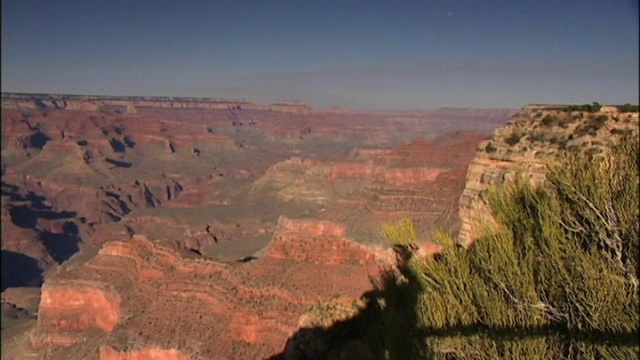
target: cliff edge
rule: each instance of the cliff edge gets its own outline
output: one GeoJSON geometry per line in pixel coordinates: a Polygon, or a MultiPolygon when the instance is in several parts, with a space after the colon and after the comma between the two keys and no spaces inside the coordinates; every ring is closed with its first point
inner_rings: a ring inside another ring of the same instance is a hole
{"type": "Polygon", "coordinates": [[[607,151],[625,135],[637,134],[639,123],[639,114],[636,107],[628,106],[600,106],[595,102],[594,105],[573,106],[565,105],[530,105],[525,107],[508,121],[507,125],[496,129],[491,138],[479,144],[477,154],[470,164],[467,172],[465,188],[459,202],[459,216],[462,223],[457,241],[465,247],[476,241],[479,231],[479,223],[492,220],[487,203],[483,198],[483,194],[488,188],[510,182],[519,174],[529,177],[534,183],[544,181],[546,172],[546,164],[556,158],[563,152],[586,152],[592,154],[598,154],[607,151]]]}

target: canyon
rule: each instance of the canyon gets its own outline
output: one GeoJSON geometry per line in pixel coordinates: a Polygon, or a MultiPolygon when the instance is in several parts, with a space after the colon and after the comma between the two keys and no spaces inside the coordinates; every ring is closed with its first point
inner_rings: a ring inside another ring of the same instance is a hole
{"type": "MultiPolygon", "coordinates": [[[[307,313],[320,303],[339,302],[349,311],[371,287],[370,278],[395,260],[378,231],[381,225],[403,218],[412,218],[426,246],[436,229],[467,235],[472,233],[472,221],[482,181],[497,165],[484,158],[489,140],[498,143],[520,118],[533,119],[535,109],[520,111],[508,130],[498,129],[517,111],[509,109],[355,110],[336,108],[317,110],[303,102],[288,100],[265,106],[245,100],[181,98],[110,97],[36,94],[2,94],[2,253],[3,359],[212,359],[295,358],[285,347],[290,336],[309,323],[307,313]]],[[[492,156],[500,156],[508,151],[499,146],[492,156]]]]}

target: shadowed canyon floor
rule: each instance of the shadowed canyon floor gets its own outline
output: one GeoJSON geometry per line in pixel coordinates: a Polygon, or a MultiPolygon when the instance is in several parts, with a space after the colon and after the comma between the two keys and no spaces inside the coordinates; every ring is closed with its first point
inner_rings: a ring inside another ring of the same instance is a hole
{"type": "Polygon", "coordinates": [[[315,110],[300,101],[261,106],[246,101],[161,98],[124,98],[2,94],[2,253],[3,359],[242,359],[265,358],[282,352],[288,338],[300,327],[300,316],[320,300],[341,299],[354,302],[370,288],[369,277],[391,258],[378,233],[379,225],[404,217],[413,218],[426,243],[435,228],[458,229],[458,203],[464,187],[467,168],[481,141],[516,112],[508,109],[442,109],[431,111],[356,111],[341,109],[315,110]]]}

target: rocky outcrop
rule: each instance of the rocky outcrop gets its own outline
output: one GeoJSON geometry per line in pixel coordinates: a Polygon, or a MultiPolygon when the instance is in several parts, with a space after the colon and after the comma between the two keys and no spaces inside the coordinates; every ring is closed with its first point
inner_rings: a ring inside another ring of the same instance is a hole
{"type": "Polygon", "coordinates": [[[346,229],[344,225],[334,223],[327,221],[297,220],[289,219],[285,217],[281,217],[278,222],[277,227],[277,236],[291,236],[292,234],[296,236],[303,236],[309,238],[314,238],[331,237],[344,238],[346,235],[346,229]]]}
{"type": "Polygon", "coordinates": [[[114,241],[106,243],[95,257],[84,261],[79,259],[66,264],[43,286],[37,327],[30,336],[32,346],[52,354],[50,359],[64,358],[137,359],[165,358],[170,359],[210,359],[263,358],[279,352],[287,338],[297,327],[298,318],[307,308],[320,299],[327,300],[338,294],[356,299],[369,285],[367,274],[376,273],[379,259],[375,249],[356,244],[344,236],[344,227],[326,222],[306,223],[282,218],[276,236],[263,257],[245,264],[223,264],[205,259],[183,250],[172,241],[155,241],[136,235],[128,242],[114,241]],[[72,352],[94,355],[74,358],[72,352]]]}
{"type": "Polygon", "coordinates": [[[468,168],[465,187],[459,203],[459,214],[461,225],[458,242],[466,246],[470,245],[479,235],[479,223],[483,221],[492,221],[487,203],[482,197],[483,191],[491,187],[509,183],[519,174],[525,175],[535,183],[544,181],[547,163],[556,159],[561,152],[582,151],[594,154],[606,151],[624,135],[638,130],[638,112],[620,112],[617,107],[608,107],[594,111],[578,111],[565,106],[529,105],[511,118],[505,127],[496,129],[492,138],[479,144],[477,153],[468,168]]]}
{"type": "Polygon", "coordinates": [[[374,246],[368,246],[357,244],[348,238],[345,226],[328,221],[306,220],[296,220],[280,217],[274,235],[275,241],[271,244],[267,252],[268,256],[279,259],[290,259],[298,261],[311,261],[315,264],[330,266],[348,263],[356,263],[362,265],[376,263],[391,264],[392,259],[388,250],[382,247],[374,246]],[[309,247],[314,248],[311,252],[309,247]]]}
{"type": "Polygon", "coordinates": [[[336,197],[336,184],[344,183],[345,189],[339,193],[349,193],[348,188],[356,188],[376,183],[380,185],[386,184],[393,187],[401,187],[411,185],[422,185],[434,182],[439,175],[450,169],[444,168],[434,168],[424,163],[413,167],[396,167],[351,161],[329,162],[322,163],[312,160],[305,160],[297,158],[292,159],[279,163],[268,169],[264,176],[256,181],[254,189],[272,188],[276,190],[281,199],[285,201],[292,200],[325,203],[330,199],[336,197]],[[359,181],[355,186],[352,181],[359,181]]]}
{"type": "Polygon", "coordinates": [[[164,349],[157,347],[152,347],[137,351],[117,351],[107,346],[100,347],[99,359],[102,360],[187,360],[188,358],[183,355],[179,350],[173,349],[164,349]]]}
{"type": "Polygon", "coordinates": [[[104,285],[100,283],[81,284],[77,283],[71,286],[53,285],[43,285],[39,311],[38,324],[40,329],[48,331],[72,331],[96,329],[109,333],[121,322],[120,296],[107,289],[100,289],[104,285]]]}
{"type": "Polygon", "coordinates": [[[85,233],[93,233],[96,226],[113,221],[117,221],[135,209],[149,207],[156,207],[180,196],[184,187],[178,182],[169,178],[163,178],[146,181],[134,180],[125,183],[104,185],[93,188],[89,186],[72,186],[73,192],[68,191],[70,186],[59,180],[40,180],[36,177],[28,175],[20,176],[16,174],[7,174],[4,179],[14,185],[24,193],[38,194],[50,202],[65,209],[70,217],[74,217],[77,226],[85,233]],[[80,217],[84,220],[76,219],[80,217]]]}
{"type": "Polygon", "coordinates": [[[272,166],[252,186],[252,193],[266,192],[277,194],[280,201],[287,202],[304,203],[323,212],[316,217],[347,226],[351,234],[356,234],[359,241],[380,241],[377,229],[380,225],[405,217],[413,219],[418,225],[420,231],[427,237],[438,227],[445,227],[451,230],[455,229],[457,219],[457,201],[464,187],[464,177],[468,163],[475,153],[478,142],[485,138],[481,133],[460,133],[456,138],[442,139],[443,145],[434,145],[422,139],[418,139],[393,150],[364,152],[356,151],[351,158],[326,161],[292,158],[272,166]]]}

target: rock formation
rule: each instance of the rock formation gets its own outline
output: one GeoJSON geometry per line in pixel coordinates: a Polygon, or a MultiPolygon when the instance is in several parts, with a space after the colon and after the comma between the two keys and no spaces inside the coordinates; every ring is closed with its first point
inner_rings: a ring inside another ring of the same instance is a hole
{"type": "Polygon", "coordinates": [[[85,262],[69,261],[43,285],[37,326],[29,335],[31,346],[47,353],[51,359],[83,359],[86,353],[101,359],[151,358],[154,353],[164,359],[261,358],[278,352],[288,336],[297,328],[298,317],[318,300],[327,300],[338,294],[356,299],[369,286],[368,275],[374,274],[382,251],[356,244],[344,237],[344,229],[335,223],[302,223],[282,218],[272,242],[264,256],[248,263],[223,264],[186,253],[172,240],[155,241],[136,235],[128,242],[114,241],[105,243],[97,255],[85,262]]]}
{"type": "Polygon", "coordinates": [[[536,182],[544,181],[547,163],[557,157],[560,152],[569,151],[583,151],[595,154],[605,151],[622,136],[638,130],[638,112],[623,112],[614,107],[603,107],[597,111],[573,110],[567,106],[554,106],[532,105],[524,108],[509,120],[507,126],[496,129],[492,138],[479,144],[477,154],[469,166],[465,188],[459,202],[459,214],[461,225],[458,242],[466,246],[475,241],[479,230],[479,222],[491,220],[488,207],[482,196],[484,190],[490,187],[502,185],[511,181],[519,174],[524,174],[536,182]]]}

